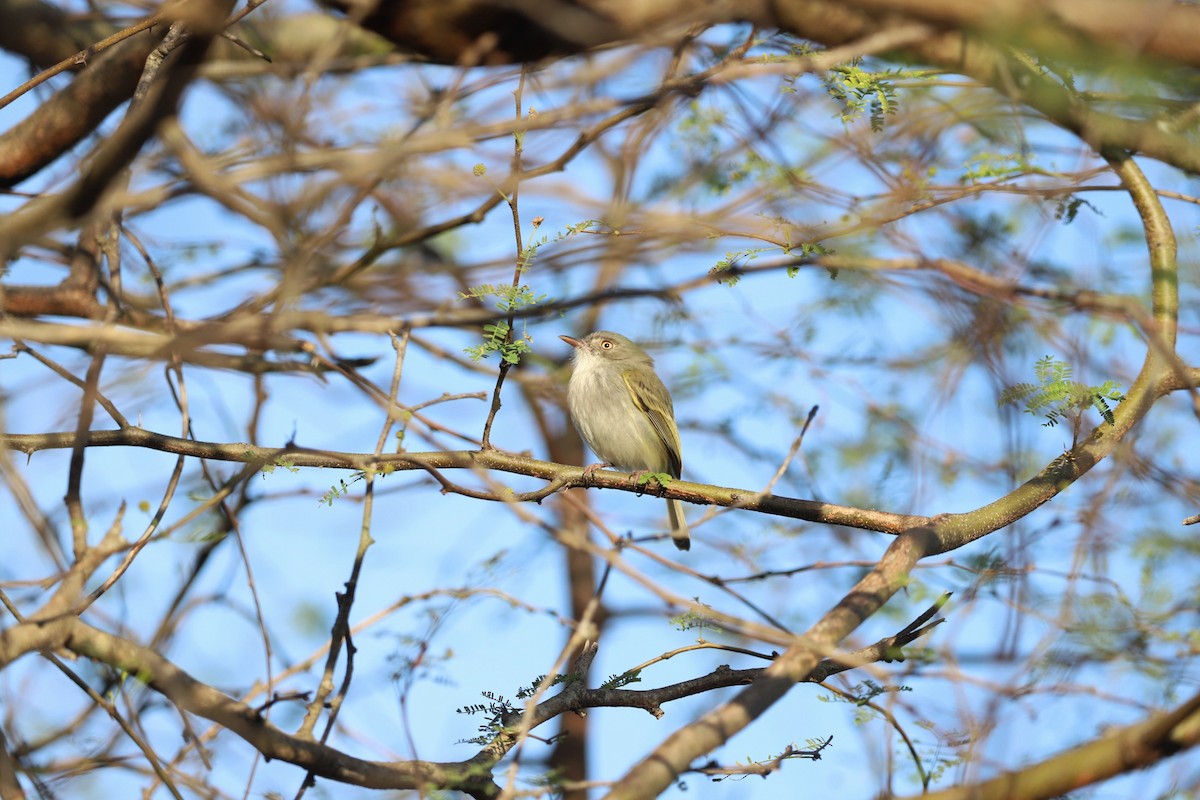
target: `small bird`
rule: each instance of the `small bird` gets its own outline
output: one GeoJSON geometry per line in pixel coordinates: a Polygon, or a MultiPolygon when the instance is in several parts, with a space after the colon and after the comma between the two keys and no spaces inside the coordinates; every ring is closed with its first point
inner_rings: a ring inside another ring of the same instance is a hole
{"type": "MultiPolygon", "coordinates": [[[[588,467],[611,466],[634,473],[657,472],[679,479],[682,465],[680,440],[675,421],[671,396],[653,368],[653,360],[642,348],[623,335],[608,331],[596,331],[580,339],[564,335],[559,337],[574,348],[575,369],[568,386],[568,403],[573,422],[583,438],[604,464],[588,467]]],[[[668,499],[668,509],[673,543],[681,550],[690,550],[689,531],[681,501],[668,499]]]]}

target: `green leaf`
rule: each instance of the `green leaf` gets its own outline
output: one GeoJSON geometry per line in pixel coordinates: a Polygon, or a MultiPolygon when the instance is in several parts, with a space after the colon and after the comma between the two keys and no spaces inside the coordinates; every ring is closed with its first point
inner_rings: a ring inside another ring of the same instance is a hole
{"type": "Polygon", "coordinates": [[[1023,403],[1025,412],[1035,416],[1040,415],[1046,418],[1044,426],[1051,427],[1066,419],[1076,423],[1089,408],[1096,410],[1107,424],[1116,424],[1112,406],[1124,400],[1119,384],[1110,380],[1096,386],[1091,386],[1072,380],[1073,371],[1070,364],[1047,355],[1035,363],[1034,370],[1038,383],[1019,383],[1007,388],[998,398],[998,405],[1013,405],[1023,403]]]}

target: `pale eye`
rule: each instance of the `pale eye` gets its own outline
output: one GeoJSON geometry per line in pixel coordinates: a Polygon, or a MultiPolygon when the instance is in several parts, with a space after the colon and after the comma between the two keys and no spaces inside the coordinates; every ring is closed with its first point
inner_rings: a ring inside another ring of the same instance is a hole
{"type": "Polygon", "coordinates": [[[611,349],[614,347],[614,343],[609,340],[603,340],[600,346],[604,349],[611,349]]]}

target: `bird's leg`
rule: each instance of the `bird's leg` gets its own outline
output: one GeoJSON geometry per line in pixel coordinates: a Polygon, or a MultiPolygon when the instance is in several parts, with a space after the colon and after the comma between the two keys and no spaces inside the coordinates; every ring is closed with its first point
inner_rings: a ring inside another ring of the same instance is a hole
{"type": "Polygon", "coordinates": [[[642,477],[652,472],[650,469],[642,469],[640,470],[636,470],[630,473],[630,481],[636,486],[642,487],[636,494],[640,497],[644,492],[644,484],[642,481],[642,477]]]}
{"type": "Polygon", "coordinates": [[[583,468],[583,478],[585,483],[590,482],[593,478],[595,472],[600,469],[614,466],[613,464],[604,462],[597,462],[583,468]]]}

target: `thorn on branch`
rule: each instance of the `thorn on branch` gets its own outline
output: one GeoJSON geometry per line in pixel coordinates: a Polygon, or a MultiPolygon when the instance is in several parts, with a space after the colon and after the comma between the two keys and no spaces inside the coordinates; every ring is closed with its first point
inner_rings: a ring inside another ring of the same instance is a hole
{"type": "Polygon", "coordinates": [[[296,691],[284,693],[276,692],[267,700],[254,709],[255,714],[258,719],[262,720],[265,712],[275,704],[283,702],[295,702],[293,701],[308,702],[311,698],[311,692],[307,691],[296,691]]]}

